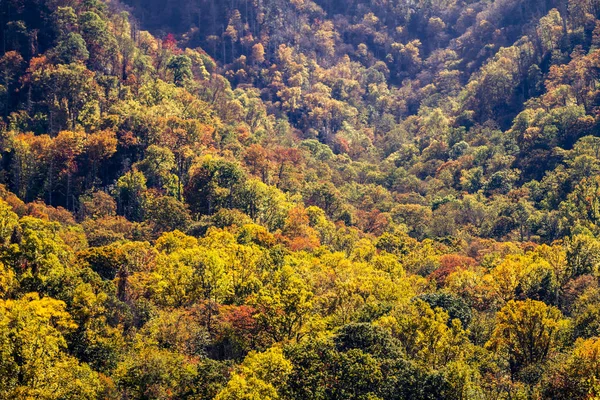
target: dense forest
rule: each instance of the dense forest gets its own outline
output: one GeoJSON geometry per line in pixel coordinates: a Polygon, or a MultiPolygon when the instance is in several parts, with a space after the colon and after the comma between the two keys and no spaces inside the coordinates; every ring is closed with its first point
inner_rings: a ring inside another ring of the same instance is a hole
{"type": "Polygon", "coordinates": [[[600,0],[0,0],[0,399],[393,400],[600,399],[600,0]]]}

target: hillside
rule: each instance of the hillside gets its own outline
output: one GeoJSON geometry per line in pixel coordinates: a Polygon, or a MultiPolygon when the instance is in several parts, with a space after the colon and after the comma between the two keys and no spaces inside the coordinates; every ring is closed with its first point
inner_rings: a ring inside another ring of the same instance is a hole
{"type": "Polygon", "coordinates": [[[0,9],[0,399],[363,399],[592,399],[600,395],[600,86],[600,0],[252,0],[1,0],[0,9]]]}

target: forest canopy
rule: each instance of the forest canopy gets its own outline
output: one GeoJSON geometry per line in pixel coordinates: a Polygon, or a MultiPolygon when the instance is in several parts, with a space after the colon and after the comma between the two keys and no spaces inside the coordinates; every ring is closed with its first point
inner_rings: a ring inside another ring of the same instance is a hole
{"type": "Polygon", "coordinates": [[[396,400],[457,399],[596,399],[600,393],[600,0],[420,0],[416,1],[326,0],[1,0],[0,9],[0,399],[396,400]]]}

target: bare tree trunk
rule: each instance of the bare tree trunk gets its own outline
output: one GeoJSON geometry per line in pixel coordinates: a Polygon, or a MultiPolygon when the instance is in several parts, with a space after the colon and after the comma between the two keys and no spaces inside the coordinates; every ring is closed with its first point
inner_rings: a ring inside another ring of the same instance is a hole
{"type": "Polygon", "coordinates": [[[55,160],[51,159],[50,164],[48,179],[49,181],[48,185],[49,197],[49,205],[52,206],[52,201],[53,181],[53,175],[54,165],[54,161],[55,160]]]}

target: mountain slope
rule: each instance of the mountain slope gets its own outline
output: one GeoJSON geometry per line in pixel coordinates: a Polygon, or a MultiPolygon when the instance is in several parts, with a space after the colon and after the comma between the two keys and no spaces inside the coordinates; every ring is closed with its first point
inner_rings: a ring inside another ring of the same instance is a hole
{"type": "Polygon", "coordinates": [[[600,221],[600,142],[598,138],[600,53],[600,3],[594,0],[400,1],[260,0],[204,1],[6,0],[0,8],[0,398],[155,399],[588,399],[597,394],[600,221]]]}

